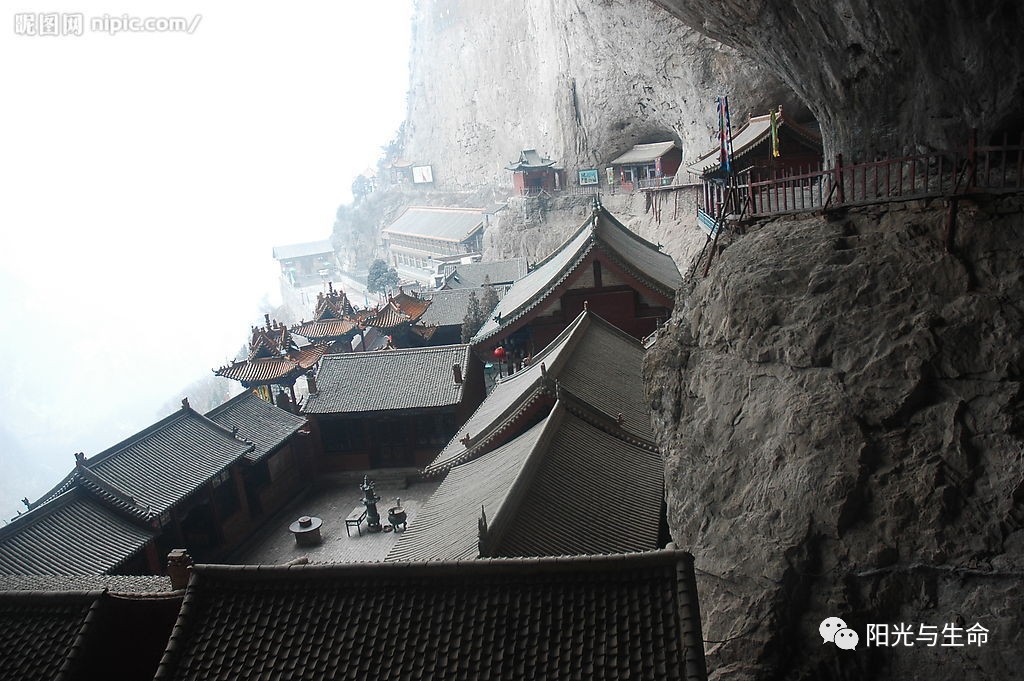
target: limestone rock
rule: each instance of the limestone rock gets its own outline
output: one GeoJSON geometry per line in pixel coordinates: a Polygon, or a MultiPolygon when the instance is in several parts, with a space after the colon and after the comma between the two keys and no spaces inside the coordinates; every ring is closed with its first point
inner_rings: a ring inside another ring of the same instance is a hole
{"type": "Polygon", "coordinates": [[[1021,399],[1021,372],[1024,359],[1024,198],[1011,197],[961,204],[954,252],[943,248],[945,202],[898,204],[889,208],[861,208],[834,219],[812,216],[770,219],[728,245],[708,276],[683,288],[673,318],[649,354],[645,374],[657,431],[667,459],[669,523],[675,543],[695,553],[710,668],[717,679],[912,679],[1012,678],[1024,664],[1024,416],[1021,399]],[[816,627],[827,616],[841,616],[863,636],[868,623],[909,623],[941,626],[958,618],[985,626],[992,633],[985,647],[872,649],[848,653],[822,644],[816,627]]]}
{"type": "Polygon", "coordinates": [[[451,190],[490,185],[511,187],[511,174],[503,168],[525,148],[534,148],[563,165],[572,184],[577,169],[601,167],[636,143],[673,139],[682,142],[685,160],[694,160],[713,145],[712,130],[717,124],[713,100],[717,94],[732,94],[736,120],[752,111],[761,113],[778,104],[798,107],[795,95],[764,68],[739,57],[735,51],[695,32],[650,2],[615,2],[607,0],[527,0],[511,3],[482,0],[424,0],[417,5],[412,43],[411,74],[404,155],[413,161],[432,165],[436,187],[451,190]]]}
{"type": "Polygon", "coordinates": [[[690,25],[771,69],[801,97],[821,124],[827,156],[838,151],[858,160],[868,160],[873,153],[918,153],[918,147],[952,149],[964,146],[969,128],[977,127],[984,138],[1008,129],[1019,133],[1024,98],[1024,7],[1016,0],[932,0],[808,2],[804,0],[723,0],[712,3],[689,0],[653,0],[690,25]]]}

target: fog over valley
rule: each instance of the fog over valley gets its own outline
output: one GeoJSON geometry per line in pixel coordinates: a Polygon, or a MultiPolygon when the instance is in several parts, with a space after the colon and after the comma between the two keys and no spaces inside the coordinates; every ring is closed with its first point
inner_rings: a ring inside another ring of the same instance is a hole
{"type": "MultiPolygon", "coordinates": [[[[337,205],[349,200],[352,179],[375,161],[403,118],[408,77],[409,2],[364,5],[317,2],[315,12],[253,13],[242,2],[205,5],[194,33],[101,33],[89,31],[88,17],[112,11],[108,6],[85,7],[85,35],[29,38],[0,31],[1,84],[8,104],[0,114],[0,221],[0,283],[2,287],[0,348],[8,359],[0,400],[0,519],[16,514],[22,496],[34,500],[72,469],[74,451],[91,456],[161,418],[184,395],[180,391],[236,355],[264,311],[280,302],[273,245],[329,238],[337,205]]],[[[201,10],[176,6],[174,16],[194,17],[201,10]]]]}

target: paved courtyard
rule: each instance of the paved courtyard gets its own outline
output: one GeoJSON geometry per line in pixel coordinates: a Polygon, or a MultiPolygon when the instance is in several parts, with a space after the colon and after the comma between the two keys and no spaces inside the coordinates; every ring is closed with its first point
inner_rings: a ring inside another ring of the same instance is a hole
{"type": "MultiPolygon", "coordinates": [[[[230,562],[237,564],[282,564],[307,555],[311,562],[325,563],[382,561],[398,539],[395,532],[369,533],[364,520],[361,535],[354,528],[350,528],[351,536],[346,535],[345,519],[357,510],[361,512],[364,508],[360,501],[362,493],[356,482],[350,481],[312,489],[268,521],[258,535],[235,553],[230,562]],[[319,517],[323,522],[321,529],[322,543],[317,546],[301,547],[296,544],[288,525],[305,515],[319,517]]],[[[399,496],[407,514],[409,527],[416,523],[416,514],[440,484],[440,480],[414,482],[404,489],[389,480],[376,485],[376,493],[381,499],[377,505],[383,526],[390,528],[387,522],[387,508],[394,506],[399,496]]]]}

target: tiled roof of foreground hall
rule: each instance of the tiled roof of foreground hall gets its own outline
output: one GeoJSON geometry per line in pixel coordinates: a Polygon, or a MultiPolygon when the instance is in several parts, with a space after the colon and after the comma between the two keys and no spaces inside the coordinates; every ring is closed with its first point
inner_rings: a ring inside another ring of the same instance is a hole
{"type": "Polygon", "coordinates": [[[657,551],[626,556],[532,559],[497,559],[450,563],[404,563],[236,567],[197,565],[155,681],[202,678],[208,681],[233,681],[238,678],[385,678],[397,681],[420,679],[704,679],[704,665],[691,555],[678,551],[657,551]]]}

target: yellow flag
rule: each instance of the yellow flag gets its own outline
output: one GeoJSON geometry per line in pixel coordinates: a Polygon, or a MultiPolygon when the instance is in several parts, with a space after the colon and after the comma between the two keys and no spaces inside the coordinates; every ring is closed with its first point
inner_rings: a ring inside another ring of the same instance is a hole
{"type": "Polygon", "coordinates": [[[778,126],[778,122],[776,112],[772,111],[770,115],[771,143],[771,154],[773,158],[778,158],[780,155],[779,149],[778,126]]]}

